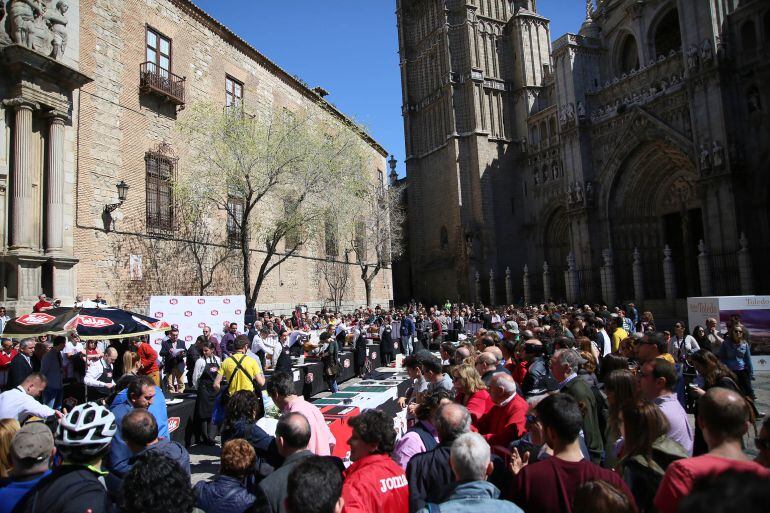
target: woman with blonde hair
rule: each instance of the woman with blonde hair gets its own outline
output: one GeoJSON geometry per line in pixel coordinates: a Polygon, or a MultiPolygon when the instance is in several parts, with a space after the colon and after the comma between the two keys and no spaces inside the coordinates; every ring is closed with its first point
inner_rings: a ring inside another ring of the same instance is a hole
{"type": "Polygon", "coordinates": [[[10,456],[10,447],[13,436],[20,430],[20,423],[15,419],[5,418],[7,419],[0,419],[0,479],[5,479],[9,477],[9,473],[12,467],[10,456]]]}
{"type": "Polygon", "coordinates": [[[452,368],[451,374],[456,395],[455,401],[466,407],[471,415],[472,423],[475,426],[480,418],[494,406],[486,386],[473,365],[464,364],[452,368]]]}
{"type": "Polygon", "coordinates": [[[123,355],[123,375],[137,375],[139,369],[141,365],[140,360],[138,353],[131,351],[126,351],[123,355]]]}

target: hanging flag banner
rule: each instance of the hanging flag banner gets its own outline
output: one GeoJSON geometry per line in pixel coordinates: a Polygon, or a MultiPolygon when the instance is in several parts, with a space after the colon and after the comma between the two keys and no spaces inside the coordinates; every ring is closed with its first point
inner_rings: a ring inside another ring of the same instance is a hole
{"type": "MultiPolygon", "coordinates": [[[[243,332],[244,325],[245,303],[245,296],[151,296],[150,301],[149,315],[178,327],[180,339],[185,341],[188,347],[193,344],[198,336],[202,334],[203,326],[210,326],[212,335],[221,340],[225,326],[232,322],[237,322],[239,332],[243,332]]],[[[158,349],[164,334],[160,333],[151,336],[151,343],[158,349]]]]}

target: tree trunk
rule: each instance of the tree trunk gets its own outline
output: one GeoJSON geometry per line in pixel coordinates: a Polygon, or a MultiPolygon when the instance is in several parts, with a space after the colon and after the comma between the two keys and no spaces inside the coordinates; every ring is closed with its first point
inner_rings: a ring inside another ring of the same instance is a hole
{"type": "Polygon", "coordinates": [[[371,290],[372,286],[373,276],[368,278],[365,278],[364,281],[366,300],[366,304],[369,308],[371,304],[371,290]]]}

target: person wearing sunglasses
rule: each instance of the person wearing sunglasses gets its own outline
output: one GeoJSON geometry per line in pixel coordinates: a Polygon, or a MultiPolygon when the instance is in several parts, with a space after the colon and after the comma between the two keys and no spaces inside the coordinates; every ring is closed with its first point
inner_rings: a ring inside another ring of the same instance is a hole
{"type": "Polygon", "coordinates": [[[756,397],[751,383],[754,378],[750,347],[746,330],[742,324],[734,322],[723,343],[720,347],[717,356],[736,376],[743,393],[753,399],[756,397]]]}

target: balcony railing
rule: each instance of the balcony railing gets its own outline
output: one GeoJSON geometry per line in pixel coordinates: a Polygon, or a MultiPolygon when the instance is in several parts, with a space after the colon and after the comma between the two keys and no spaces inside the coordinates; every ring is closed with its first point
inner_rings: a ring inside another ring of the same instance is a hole
{"type": "Polygon", "coordinates": [[[155,62],[145,62],[140,65],[140,87],[143,93],[153,93],[158,95],[177,106],[184,106],[185,102],[185,78],[174,74],[169,71],[159,67],[155,62]]]}

